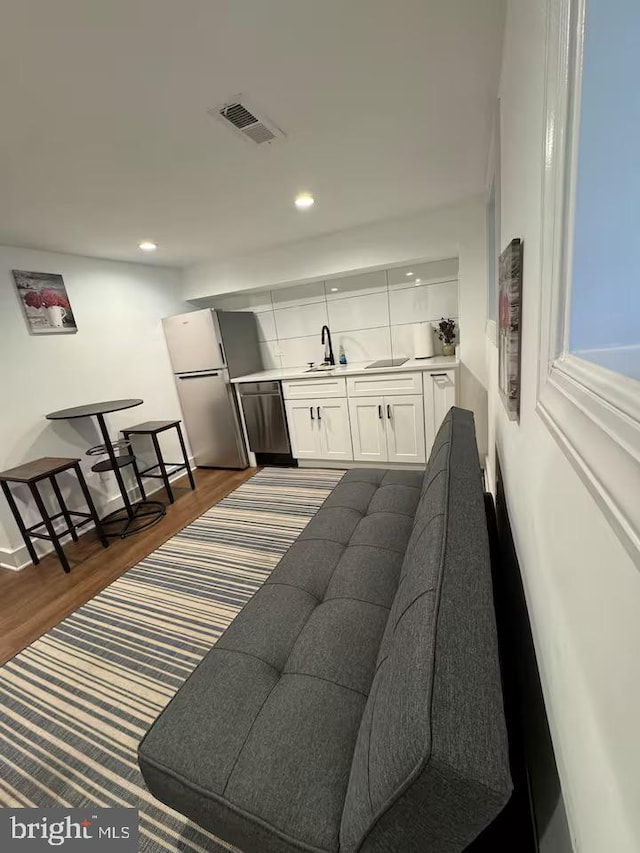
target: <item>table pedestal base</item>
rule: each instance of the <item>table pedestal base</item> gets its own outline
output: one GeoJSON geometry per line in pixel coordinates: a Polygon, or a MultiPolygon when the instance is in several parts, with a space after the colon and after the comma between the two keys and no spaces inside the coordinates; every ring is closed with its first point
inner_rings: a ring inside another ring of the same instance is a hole
{"type": "Polygon", "coordinates": [[[105,537],[118,538],[125,538],[155,524],[166,514],[166,506],[158,501],[145,500],[130,505],[131,511],[126,507],[122,507],[101,519],[101,523],[105,537]],[[120,525],[120,529],[110,530],[111,525],[120,525]]]}

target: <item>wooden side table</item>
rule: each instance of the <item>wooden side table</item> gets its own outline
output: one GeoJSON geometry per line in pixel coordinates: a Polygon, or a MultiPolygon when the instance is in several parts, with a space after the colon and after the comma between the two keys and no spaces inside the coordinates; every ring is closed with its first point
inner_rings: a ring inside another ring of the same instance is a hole
{"type": "Polygon", "coordinates": [[[74,541],[78,540],[77,529],[93,521],[100,539],[104,547],[109,546],[79,464],[80,459],[44,457],[0,473],[0,484],[32,560],[37,565],[40,561],[33,545],[33,539],[41,539],[51,541],[65,572],[70,573],[69,564],[60,541],[61,537],[70,535],[74,541]],[[74,470],[89,511],[83,512],[68,509],[63,498],[59,485],[56,480],[56,475],[67,470],[74,470]],[[27,528],[8,484],[16,483],[28,486],[42,520],[27,528]],[[48,513],[37,485],[44,480],[49,480],[61,511],[52,515],[48,513]],[[62,517],[67,525],[65,529],[56,531],[53,522],[62,517]],[[46,533],[38,530],[45,527],[46,533]]]}

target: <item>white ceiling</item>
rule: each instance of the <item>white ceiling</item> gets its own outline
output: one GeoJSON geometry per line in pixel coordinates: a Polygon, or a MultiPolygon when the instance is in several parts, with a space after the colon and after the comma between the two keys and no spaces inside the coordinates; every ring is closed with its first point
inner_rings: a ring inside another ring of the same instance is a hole
{"type": "Polygon", "coordinates": [[[3,0],[0,33],[0,101],[2,108],[0,152],[0,244],[42,248],[95,256],[180,266],[210,258],[219,258],[451,202],[482,190],[500,64],[503,0],[3,0]],[[270,146],[249,144],[208,115],[206,110],[241,92],[288,134],[270,146]],[[316,196],[316,206],[302,214],[291,205],[295,193],[309,188],[316,196]],[[136,244],[145,237],[161,245],[154,257],[143,255],[136,244]]]}

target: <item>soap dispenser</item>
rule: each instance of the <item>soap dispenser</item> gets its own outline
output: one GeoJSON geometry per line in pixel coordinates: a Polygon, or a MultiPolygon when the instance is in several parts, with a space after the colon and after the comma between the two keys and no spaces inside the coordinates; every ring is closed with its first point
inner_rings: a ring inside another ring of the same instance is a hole
{"type": "Polygon", "coordinates": [[[347,360],[343,345],[340,345],[339,350],[339,362],[342,366],[347,364],[347,360]]]}

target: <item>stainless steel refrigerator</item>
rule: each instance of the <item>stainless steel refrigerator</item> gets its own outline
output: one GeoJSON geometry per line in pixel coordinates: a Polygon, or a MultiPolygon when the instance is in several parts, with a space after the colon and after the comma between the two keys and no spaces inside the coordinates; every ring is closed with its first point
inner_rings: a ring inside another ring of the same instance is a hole
{"type": "Polygon", "coordinates": [[[196,465],[200,467],[246,468],[248,461],[235,394],[229,379],[263,370],[255,314],[248,312],[228,312],[210,309],[204,309],[163,319],[163,326],[182,410],[184,423],[196,465]]]}

